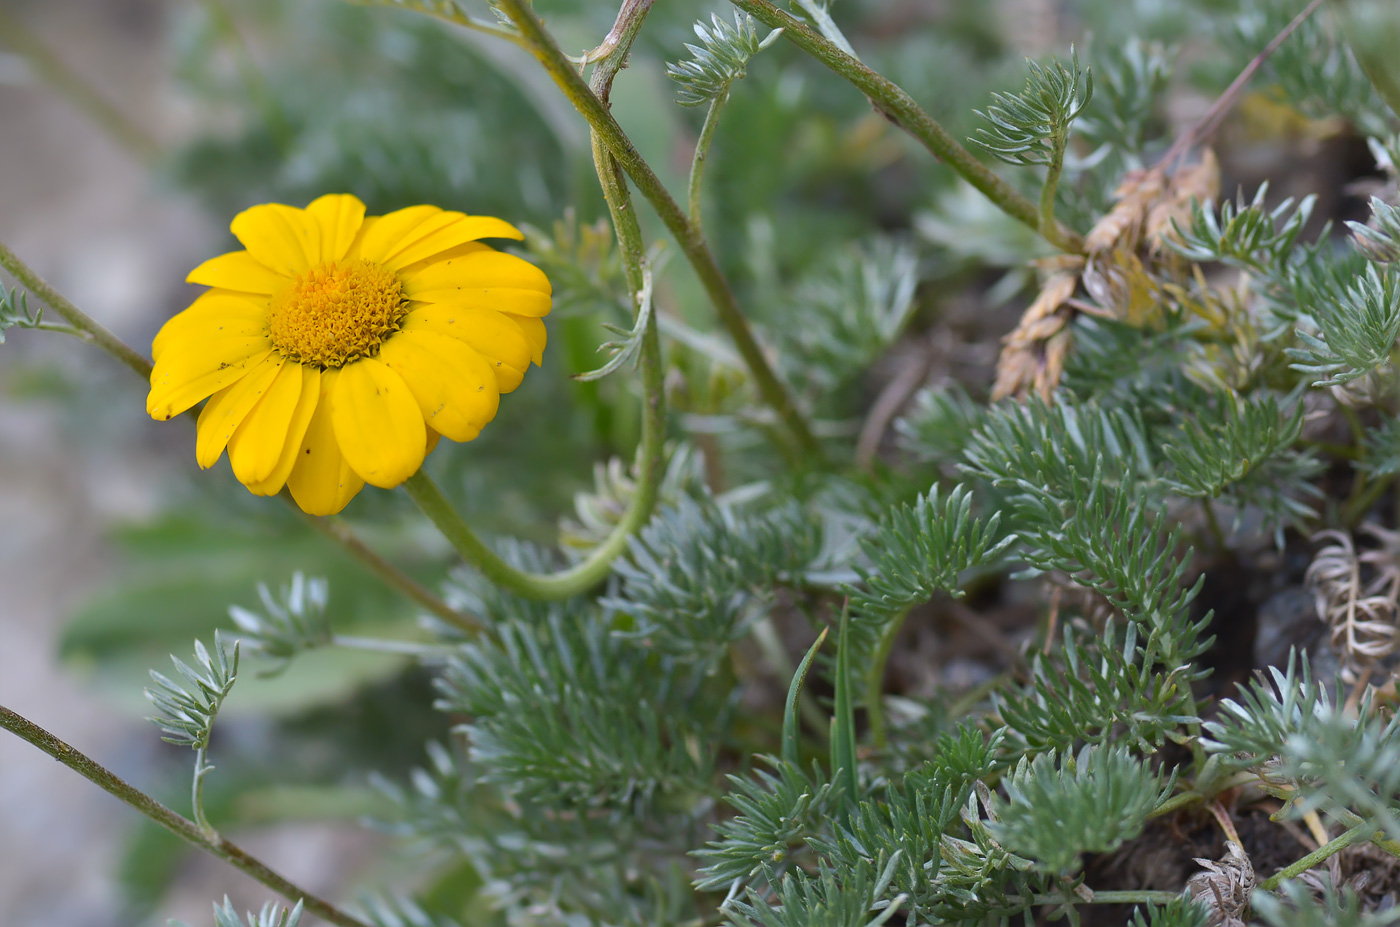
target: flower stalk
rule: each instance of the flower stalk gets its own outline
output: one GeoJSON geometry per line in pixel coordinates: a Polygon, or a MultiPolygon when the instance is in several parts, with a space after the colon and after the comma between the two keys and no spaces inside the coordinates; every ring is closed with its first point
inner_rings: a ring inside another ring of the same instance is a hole
{"type": "Polygon", "coordinates": [[[306,910],[339,927],[370,927],[365,922],[299,887],[209,827],[203,828],[123,780],[97,762],[10,709],[0,706],[0,727],[13,733],[124,802],[191,845],[198,847],[229,863],[293,903],[303,900],[306,910]]]}
{"type": "MultiPolygon", "coordinates": [[[[526,0],[499,0],[500,9],[513,21],[530,50],[573,105],[578,110],[663,221],[690,262],[745,363],[763,400],[776,411],[804,457],[819,460],[822,450],[788,387],[779,380],[739,307],[736,296],[719,267],[702,233],[688,218],[598,96],[593,92],[545,29],[542,22],[526,0]]],[[[615,49],[604,64],[615,69],[622,65],[615,49]]]]}
{"type": "MultiPolygon", "coordinates": [[[[73,304],[49,284],[2,242],[0,242],[0,265],[20,284],[65,319],[82,339],[97,345],[149,383],[152,369],[151,362],[73,304]]],[[[283,493],[282,498],[316,530],[338,544],[388,585],[437,616],[471,634],[481,630],[480,622],[453,609],[423,586],[371,550],[343,521],[320,519],[305,515],[292,499],[283,493]]]]}
{"type": "Polygon", "coordinates": [[[767,0],[731,0],[735,6],[772,28],[781,28],[785,37],[861,90],[887,119],[914,137],[937,158],[945,163],[1005,213],[1034,230],[1056,247],[1072,252],[1082,251],[1082,237],[1050,217],[1043,223],[1039,206],[1015,190],[981,162],[923,109],[900,87],[867,66],[793,16],[779,9],[767,0]]]}

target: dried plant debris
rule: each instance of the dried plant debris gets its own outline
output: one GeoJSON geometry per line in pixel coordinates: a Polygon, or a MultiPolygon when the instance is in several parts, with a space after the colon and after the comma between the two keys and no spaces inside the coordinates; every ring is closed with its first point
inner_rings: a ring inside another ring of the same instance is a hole
{"type": "Polygon", "coordinates": [[[1199,161],[1167,174],[1163,168],[1129,171],[1115,192],[1115,204],[1085,237],[1085,255],[1061,255],[1036,262],[1041,274],[1041,289],[1013,331],[1004,339],[992,399],[1036,394],[1048,402],[1060,380],[1070,345],[1070,325],[1076,313],[1084,312],[1120,321],[1139,328],[1149,325],[1194,276],[1183,272],[1181,259],[1166,245],[1176,238],[1178,226],[1189,221],[1193,205],[1214,199],[1219,190],[1219,166],[1213,153],[1207,148],[1199,161]],[[1081,283],[1090,300],[1074,298],[1081,283]]]}
{"type": "Polygon", "coordinates": [[[1341,659],[1341,673],[1344,681],[1354,684],[1365,670],[1372,669],[1395,652],[1400,640],[1397,624],[1400,614],[1400,534],[1367,523],[1358,532],[1374,540],[1376,547],[1358,552],[1351,535],[1335,530],[1321,532],[1316,537],[1330,542],[1317,553],[1306,573],[1306,583],[1313,595],[1318,617],[1328,625],[1333,649],[1341,659]]]}
{"type": "Polygon", "coordinates": [[[1187,889],[1192,899],[1210,910],[1209,927],[1245,927],[1244,913],[1248,907],[1255,884],[1255,873],[1249,857],[1238,843],[1229,840],[1224,857],[1217,861],[1201,858],[1194,860],[1204,869],[1188,879],[1187,889]]]}

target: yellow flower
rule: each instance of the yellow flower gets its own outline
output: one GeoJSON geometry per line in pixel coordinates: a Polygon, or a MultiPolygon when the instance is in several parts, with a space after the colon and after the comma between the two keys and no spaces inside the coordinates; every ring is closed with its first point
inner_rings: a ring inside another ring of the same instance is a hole
{"type": "Polygon", "coordinates": [[[286,486],[303,510],[320,516],[340,511],[366,483],[391,489],[415,473],[441,434],[455,441],[471,441],[496,414],[500,394],[516,389],[531,361],[539,365],[547,338],[542,318],[551,309],[550,283],[537,267],[479,242],[483,238],[523,238],[520,232],[503,220],[417,206],[366,219],[364,204],[351,195],[327,195],[302,210],[281,204],[258,205],[236,216],[230,227],[245,248],[201,263],[186,280],[212,287],[164,325],[151,346],[155,362],[146,409],[157,420],[166,420],[209,398],[198,418],[196,456],[201,467],[211,467],[227,447],[234,474],[253,493],[272,496],[286,486]]]}

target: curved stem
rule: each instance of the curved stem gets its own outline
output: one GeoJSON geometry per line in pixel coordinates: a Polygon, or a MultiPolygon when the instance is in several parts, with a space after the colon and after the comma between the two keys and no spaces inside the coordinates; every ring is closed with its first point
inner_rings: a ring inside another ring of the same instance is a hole
{"type": "Polygon", "coordinates": [[[886,726],[883,708],[882,694],[887,663],[896,639],[911,608],[907,607],[897,612],[886,624],[868,666],[864,682],[864,696],[868,722],[873,746],[881,751],[886,745],[886,726]]]}
{"type": "Polygon", "coordinates": [[[1042,228],[1038,206],[1019,193],[978,160],[900,87],[862,63],[791,15],[779,9],[767,0],[730,0],[734,4],[771,28],[783,28],[785,37],[861,90],[887,119],[914,137],[937,158],[944,162],[1005,213],[1046,237],[1052,244],[1070,251],[1081,251],[1083,246],[1081,236],[1057,222],[1051,230],[1042,228]]]}
{"type": "Polygon", "coordinates": [[[17,713],[0,705],[0,727],[10,731],[99,786],[187,842],[228,862],[293,903],[302,899],[307,911],[339,927],[370,927],[366,923],[294,884],[236,845],[216,833],[205,834],[199,826],[129,784],[93,760],[17,713]]]}
{"type": "Polygon", "coordinates": [[[1330,858],[1355,843],[1366,841],[1376,832],[1376,827],[1369,825],[1358,825],[1346,831],[1317,849],[1266,879],[1257,886],[1261,889],[1273,890],[1282,882],[1297,876],[1330,858]]]}
{"type": "Polygon", "coordinates": [[[59,293],[2,242],[0,242],[0,266],[12,275],[16,281],[40,299],[93,342],[131,369],[145,380],[149,381],[152,366],[149,361],[75,306],[59,293]]]}
{"type": "Polygon", "coordinates": [[[1066,240],[1060,233],[1060,228],[1055,218],[1055,205],[1058,186],[1062,172],[1065,148],[1067,141],[1066,130],[1059,133],[1052,141],[1052,153],[1047,169],[1047,173],[1040,195],[1038,229],[1043,237],[1062,250],[1073,251],[1072,243],[1066,240]]]}
{"type": "MultiPolygon", "coordinates": [[[[624,551],[630,538],[649,519],[658,495],[663,460],[665,420],[663,377],[655,312],[648,317],[639,360],[644,401],[637,487],[626,511],[607,539],[583,561],[569,569],[550,574],[527,573],[510,566],[470,529],[422,469],[404,484],[407,492],[463,557],[492,582],[525,597],[535,599],[562,599],[585,592],[608,576],[613,561],[624,551]]],[[[645,250],[640,225],[617,160],[595,130],[592,139],[595,167],[616,233],[624,270],[635,303],[634,310],[640,314],[644,275],[645,250]]],[[[605,45],[610,47],[598,64],[586,93],[606,112],[612,81],[622,67],[652,0],[629,0],[623,6],[605,45]]]]}
{"type": "MultiPolygon", "coordinates": [[[[0,241],[0,265],[22,285],[65,319],[85,338],[103,349],[149,383],[152,370],[151,362],[75,306],[50,285],[0,241]]],[[[339,544],[391,587],[440,617],[470,633],[474,633],[483,627],[480,622],[453,609],[411,578],[376,554],[366,545],[339,519],[319,519],[306,515],[285,493],[282,499],[306,519],[311,526],[339,544]]]]}
{"type": "Polygon", "coordinates": [[[707,164],[709,150],[719,120],[719,116],[730,94],[727,88],[723,93],[715,97],[709,106],[693,155],[688,184],[688,205],[690,222],[698,234],[702,234],[703,227],[702,204],[700,195],[704,171],[707,164]]]}
{"type": "Polygon", "coordinates": [[[469,634],[479,633],[485,626],[479,618],[456,610],[415,580],[380,556],[357,537],[347,523],[337,516],[319,517],[306,514],[290,499],[285,499],[310,527],[341,546],[389,586],[431,613],[469,634]]]}
{"type": "Polygon", "coordinates": [[[787,386],[778,379],[738,305],[737,299],[703,238],[610,113],[605,103],[590,89],[548,33],[527,0],[497,0],[500,7],[520,31],[528,47],[601,140],[671,232],[694,269],[750,373],[763,400],[775,410],[807,459],[820,460],[822,451],[787,386]]]}

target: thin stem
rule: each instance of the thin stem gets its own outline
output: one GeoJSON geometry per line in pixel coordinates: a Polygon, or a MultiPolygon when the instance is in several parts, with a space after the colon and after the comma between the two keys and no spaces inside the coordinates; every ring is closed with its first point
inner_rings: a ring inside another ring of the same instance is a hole
{"type": "Polygon", "coordinates": [[[1323,0],[1313,0],[1257,55],[1246,66],[1200,119],[1188,130],[1178,137],[1159,162],[1159,167],[1167,167],[1198,143],[1210,137],[1218,126],[1220,121],[1241,95],[1249,82],[1270,55],[1322,5],[1323,0]]]}
{"type": "Polygon", "coordinates": [[[882,751],[886,745],[886,723],[884,715],[882,694],[887,663],[896,639],[910,610],[907,606],[893,616],[886,624],[868,666],[864,682],[864,700],[873,747],[882,751]]]}
{"type": "Polygon", "coordinates": [[[1227,537],[1215,513],[1210,499],[1204,497],[1200,502],[1211,537],[1219,551],[1228,556],[1232,554],[1227,542],[1227,537]]]}
{"type": "Polygon", "coordinates": [[[330,640],[331,645],[344,648],[369,652],[385,653],[410,656],[421,659],[426,658],[443,657],[456,652],[456,648],[410,641],[349,636],[334,634],[330,640]]]}
{"type": "Polygon", "coordinates": [[[479,618],[456,610],[421,584],[376,553],[358,537],[344,520],[338,517],[319,517],[308,515],[288,497],[284,495],[284,500],[298,513],[305,523],[324,536],[337,543],[389,586],[431,613],[471,635],[478,633],[486,627],[479,618]]]}
{"type": "Polygon", "coordinates": [[[197,748],[196,752],[191,790],[192,811],[195,824],[207,838],[215,841],[218,837],[218,832],[209,821],[204,810],[204,778],[214,768],[207,764],[207,745],[202,745],[197,748]]]}
{"type": "Polygon", "coordinates": [[[1059,226],[1055,218],[1055,205],[1059,181],[1062,173],[1065,148],[1067,141],[1067,129],[1063,129],[1052,140],[1052,155],[1047,167],[1047,173],[1040,193],[1038,231],[1049,241],[1061,250],[1072,251],[1071,243],[1062,237],[1059,232],[1059,226]]]}
{"type": "MultiPolygon", "coordinates": [[[[22,285],[65,319],[83,336],[123,363],[149,384],[152,371],[151,362],[75,306],[45,281],[0,241],[0,265],[22,285]]],[[[390,586],[438,616],[470,633],[478,632],[482,626],[478,620],[454,610],[414,580],[373,552],[339,519],[319,519],[306,515],[287,494],[283,494],[284,501],[305,518],[312,527],[338,543],[390,586]]]]}
{"type": "MultiPolygon", "coordinates": [[[[530,599],[560,599],[583,593],[604,579],[634,533],[647,521],[656,503],[661,475],[665,421],[664,396],[659,337],[653,312],[644,331],[640,362],[643,396],[642,437],[638,453],[640,464],[637,486],[626,512],[606,540],[578,565],[552,574],[529,573],[510,566],[475,534],[422,469],[403,484],[408,494],[464,558],[495,584],[530,599]]],[[[640,309],[644,282],[645,251],[640,227],[615,156],[600,142],[601,133],[594,129],[593,149],[598,177],[610,211],[637,313],[640,309]]],[[[653,0],[630,0],[623,7],[609,37],[617,37],[595,71],[592,88],[585,87],[583,93],[607,114],[607,103],[613,78],[625,63],[628,51],[653,0]]],[[[566,68],[569,74],[581,84],[581,78],[566,68]]]]}
{"type": "Polygon", "coordinates": [[[763,400],[776,411],[808,460],[820,460],[822,451],[787,386],[778,379],[737,303],[737,299],[705,241],[641,155],[600,98],[592,92],[548,33],[527,0],[499,0],[499,5],[520,31],[530,50],[581,114],[657,213],[690,262],[715,307],[719,319],[735,343],[763,400]]]}
{"type": "Polygon", "coordinates": [[[18,282],[66,320],[70,325],[84,333],[86,337],[120,361],[148,382],[152,368],[151,363],[90,317],[85,314],[60,294],[2,242],[0,242],[0,265],[18,282]]]}
{"type": "MultiPolygon", "coordinates": [[[[422,2],[407,1],[403,6],[433,18],[483,34],[508,41],[518,46],[525,46],[518,32],[490,22],[475,18],[463,12],[458,3],[422,2]]],[[[359,3],[363,0],[349,0],[353,3],[359,3]]]]}
{"type": "MultiPolygon", "coordinates": [[[[477,536],[451,505],[431,478],[421,469],[403,484],[407,493],[463,558],[493,583],[528,599],[555,601],[584,593],[605,579],[613,562],[625,549],[630,538],[647,519],[654,504],[660,474],[644,475],[653,468],[659,469],[661,458],[661,422],[647,425],[647,419],[660,410],[659,401],[648,402],[644,411],[642,458],[643,472],[631,505],[606,540],[583,561],[568,569],[548,574],[526,572],[510,565],[477,536]]],[[[660,371],[658,363],[654,365],[658,388],[660,371]]],[[[644,344],[643,368],[648,367],[644,344]]]]}
{"type": "Polygon", "coordinates": [[[704,171],[708,161],[708,153],[719,120],[719,116],[730,94],[727,89],[712,100],[707,112],[693,155],[688,184],[688,197],[689,219],[697,234],[703,234],[703,224],[701,192],[704,171]]]}
{"type": "Polygon", "coordinates": [[[734,4],[771,28],[782,28],[784,37],[817,59],[858,88],[885,117],[915,138],[938,159],[944,162],[1005,213],[1046,237],[1051,243],[1070,251],[1082,251],[1082,236],[1057,223],[1052,230],[1042,229],[1038,206],[1019,193],[979,161],[900,87],[868,67],[791,15],[779,9],[767,0],[730,0],[734,4]]]}
{"type": "Polygon", "coordinates": [[[1149,819],[1166,815],[1186,806],[1202,801],[1204,797],[1201,793],[1189,790],[1177,794],[1164,801],[1147,815],[1149,819]]]}
{"type": "Polygon", "coordinates": [[[1281,882],[1299,875],[1330,858],[1349,846],[1369,839],[1375,832],[1375,826],[1359,825],[1348,830],[1297,861],[1282,869],[1259,884],[1257,888],[1274,891],[1281,882]]]}
{"type": "Polygon", "coordinates": [[[184,840],[228,862],[293,903],[302,899],[306,910],[340,927],[370,927],[366,923],[294,884],[222,836],[205,834],[196,823],[185,818],[123,780],[98,763],[19,714],[0,705],[0,727],[10,731],[86,778],[184,840]]]}
{"type": "Polygon", "coordinates": [[[153,137],[119,110],[57,55],[17,17],[0,8],[0,34],[5,44],[26,59],[40,77],[72,103],[125,149],[142,162],[151,163],[159,157],[161,149],[153,137]]]}

